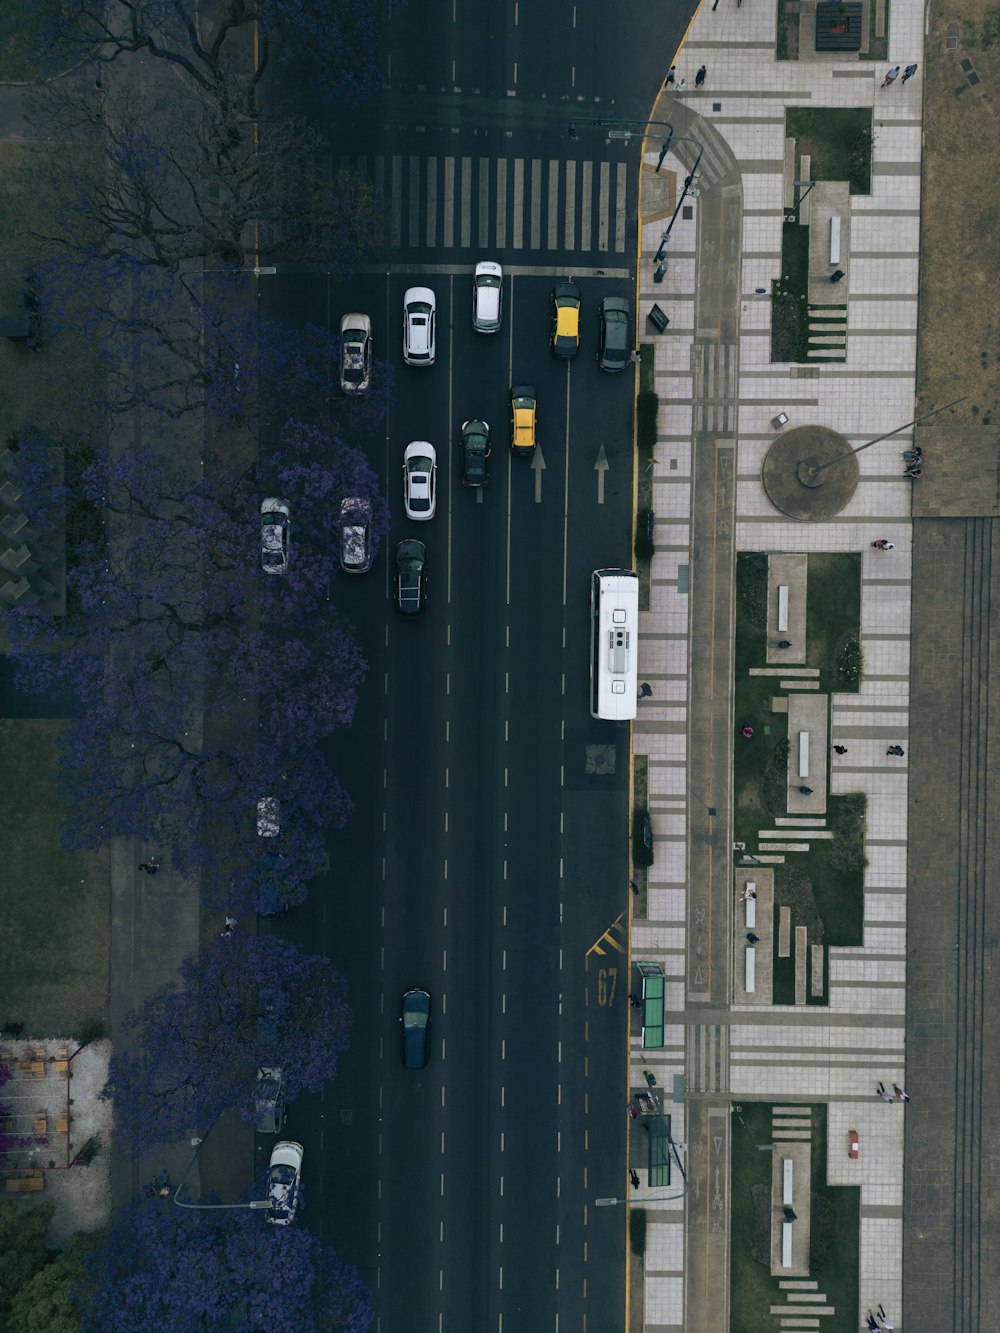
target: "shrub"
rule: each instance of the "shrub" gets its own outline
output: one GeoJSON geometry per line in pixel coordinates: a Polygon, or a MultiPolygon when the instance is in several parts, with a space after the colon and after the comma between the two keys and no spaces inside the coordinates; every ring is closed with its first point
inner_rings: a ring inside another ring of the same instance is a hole
{"type": "Polygon", "coordinates": [[[860,642],[856,633],[852,632],[841,644],[837,652],[836,665],[837,674],[846,685],[855,688],[859,685],[863,672],[863,654],[860,642]]]}
{"type": "Polygon", "coordinates": [[[761,553],[741,555],[739,563],[738,593],[740,610],[752,626],[761,630],[767,630],[767,589],[768,559],[766,555],[761,553]]]}
{"type": "Polygon", "coordinates": [[[647,867],[653,864],[654,858],[651,823],[648,811],[644,808],[635,810],[633,818],[633,861],[636,866],[647,867]]]}
{"type": "Polygon", "coordinates": [[[657,436],[658,395],[652,391],[643,391],[637,396],[636,415],[636,431],[637,445],[641,456],[647,461],[652,455],[657,436]]]}
{"type": "Polygon", "coordinates": [[[652,509],[645,508],[639,511],[637,525],[635,543],[634,547],[636,556],[641,559],[650,560],[655,552],[655,545],[649,534],[652,524],[652,509]]]}
{"type": "Polygon", "coordinates": [[[646,1210],[641,1208],[634,1208],[630,1210],[629,1223],[629,1236],[631,1253],[638,1257],[642,1257],[645,1251],[646,1237],[646,1210]]]}

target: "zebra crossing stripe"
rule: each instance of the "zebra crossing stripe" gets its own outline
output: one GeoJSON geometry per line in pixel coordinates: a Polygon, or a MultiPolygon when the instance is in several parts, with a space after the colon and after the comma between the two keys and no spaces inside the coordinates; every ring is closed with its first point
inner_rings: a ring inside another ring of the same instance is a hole
{"type": "Polygon", "coordinates": [[[444,159],[445,169],[444,192],[443,202],[444,206],[444,225],[443,244],[445,248],[452,248],[454,244],[454,213],[455,191],[455,162],[454,157],[448,156],[444,159]]]}
{"type": "Polygon", "coordinates": [[[479,162],[479,193],[478,216],[479,229],[478,234],[478,243],[480,250],[485,250],[489,245],[489,158],[480,157],[479,162]]]}
{"type": "Polygon", "coordinates": [[[496,216],[496,244],[498,251],[506,247],[506,195],[507,159],[497,159],[497,180],[496,197],[497,201],[496,216]]]}
{"type": "Polygon", "coordinates": [[[564,248],[570,251],[573,247],[575,238],[576,200],[576,160],[568,160],[566,166],[564,248]]]}
{"type": "Polygon", "coordinates": [[[408,230],[410,247],[416,247],[419,243],[419,212],[420,190],[420,158],[412,154],[409,159],[409,179],[410,185],[408,230]]]}
{"type": "Polygon", "coordinates": [[[625,162],[618,162],[617,167],[616,201],[615,248],[617,252],[623,252],[625,247],[626,198],[627,184],[627,170],[625,162]]]}
{"type": "Polygon", "coordinates": [[[600,177],[598,223],[598,250],[603,251],[608,251],[609,235],[610,176],[610,164],[603,161],[600,165],[600,177]]]}
{"type": "Polygon", "coordinates": [[[541,244],[541,159],[532,159],[531,166],[531,189],[532,193],[531,214],[531,248],[535,250],[539,249],[541,244]]]}
{"type": "Polygon", "coordinates": [[[426,244],[430,247],[434,247],[436,243],[437,197],[437,157],[431,157],[428,161],[426,215],[426,244]]]}
{"type": "Polygon", "coordinates": [[[523,214],[524,192],[524,160],[518,157],[514,162],[513,220],[513,248],[518,249],[523,248],[523,214]]]}
{"type": "Polygon", "coordinates": [[[582,196],[583,206],[581,212],[581,248],[589,251],[592,247],[592,210],[585,204],[592,198],[593,180],[593,163],[585,160],[582,165],[582,196]]]}
{"type": "Polygon", "coordinates": [[[548,249],[553,250],[558,248],[558,216],[560,164],[558,160],[549,160],[548,218],[548,249]]]}
{"type": "Polygon", "coordinates": [[[469,248],[471,244],[471,211],[472,201],[471,196],[472,184],[471,180],[472,170],[472,158],[464,155],[461,160],[462,164],[461,183],[461,199],[462,203],[461,218],[461,244],[463,248],[469,248]]]}

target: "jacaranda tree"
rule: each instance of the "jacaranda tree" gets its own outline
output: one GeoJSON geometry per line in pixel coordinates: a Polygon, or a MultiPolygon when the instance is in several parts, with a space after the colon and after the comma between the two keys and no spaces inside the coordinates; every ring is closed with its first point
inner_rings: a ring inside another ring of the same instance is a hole
{"type": "Polygon", "coordinates": [[[230,937],[217,936],[208,947],[184,960],[180,968],[181,986],[160,991],[125,1021],[134,1036],[131,1051],[120,1049],[112,1057],[104,1095],[113,1100],[117,1136],[137,1155],[159,1144],[174,1142],[196,1130],[205,1133],[225,1111],[233,1110],[249,1122],[254,1121],[257,1071],[261,1067],[282,1067],[286,1098],[291,1101],[303,1090],[314,1091],[336,1076],[338,1058],[347,1050],[350,1017],[345,984],[326,957],[305,954],[298,946],[274,937],[237,929],[230,937]]]}

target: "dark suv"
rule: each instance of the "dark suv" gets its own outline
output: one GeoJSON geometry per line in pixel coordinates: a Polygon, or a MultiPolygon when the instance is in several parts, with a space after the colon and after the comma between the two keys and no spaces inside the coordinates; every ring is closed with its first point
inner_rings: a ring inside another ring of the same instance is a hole
{"type": "Polygon", "coordinates": [[[462,484],[471,487],[481,487],[489,483],[490,436],[488,423],[481,420],[471,420],[463,423],[461,430],[462,454],[462,484]]]}
{"type": "Polygon", "coordinates": [[[409,616],[421,616],[426,609],[426,546],[421,540],[410,538],[398,543],[396,549],[396,572],[395,579],[397,608],[401,614],[409,616]]]}

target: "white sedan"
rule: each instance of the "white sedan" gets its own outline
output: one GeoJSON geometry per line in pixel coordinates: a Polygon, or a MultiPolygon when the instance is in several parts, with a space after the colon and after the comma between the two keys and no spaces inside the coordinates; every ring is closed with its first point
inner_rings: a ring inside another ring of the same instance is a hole
{"type": "Polygon", "coordinates": [[[405,363],[412,366],[432,366],[435,360],[436,342],[435,332],[436,300],[433,289],[421,287],[414,287],[406,290],[404,297],[403,343],[403,358],[405,363]]]}
{"type": "Polygon", "coordinates": [[[279,1141],[271,1152],[267,1182],[268,1198],[271,1204],[266,1219],[271,1224],[286,1225],[292,1223],[299,1204],[302,1162],[304,1151],[302,1145],[293,1141],[279,1141]]]}
{"type": "Polygon", "coordinates": [[[261,506],[261,560],[263,571],[272,574],[286,574],[288,570],[290,546],[290,513],[288,505],[282,500],[275,497],[268,497],[263,500],[261,506]]]}
{"type": "Polygon", "coordinates": [[[423,441],[414,441],[407,446],[404,455],[404,504],[407,517],[419,521],[433,518],[436,508],[436,451],[430,443],[423,441]]]}

